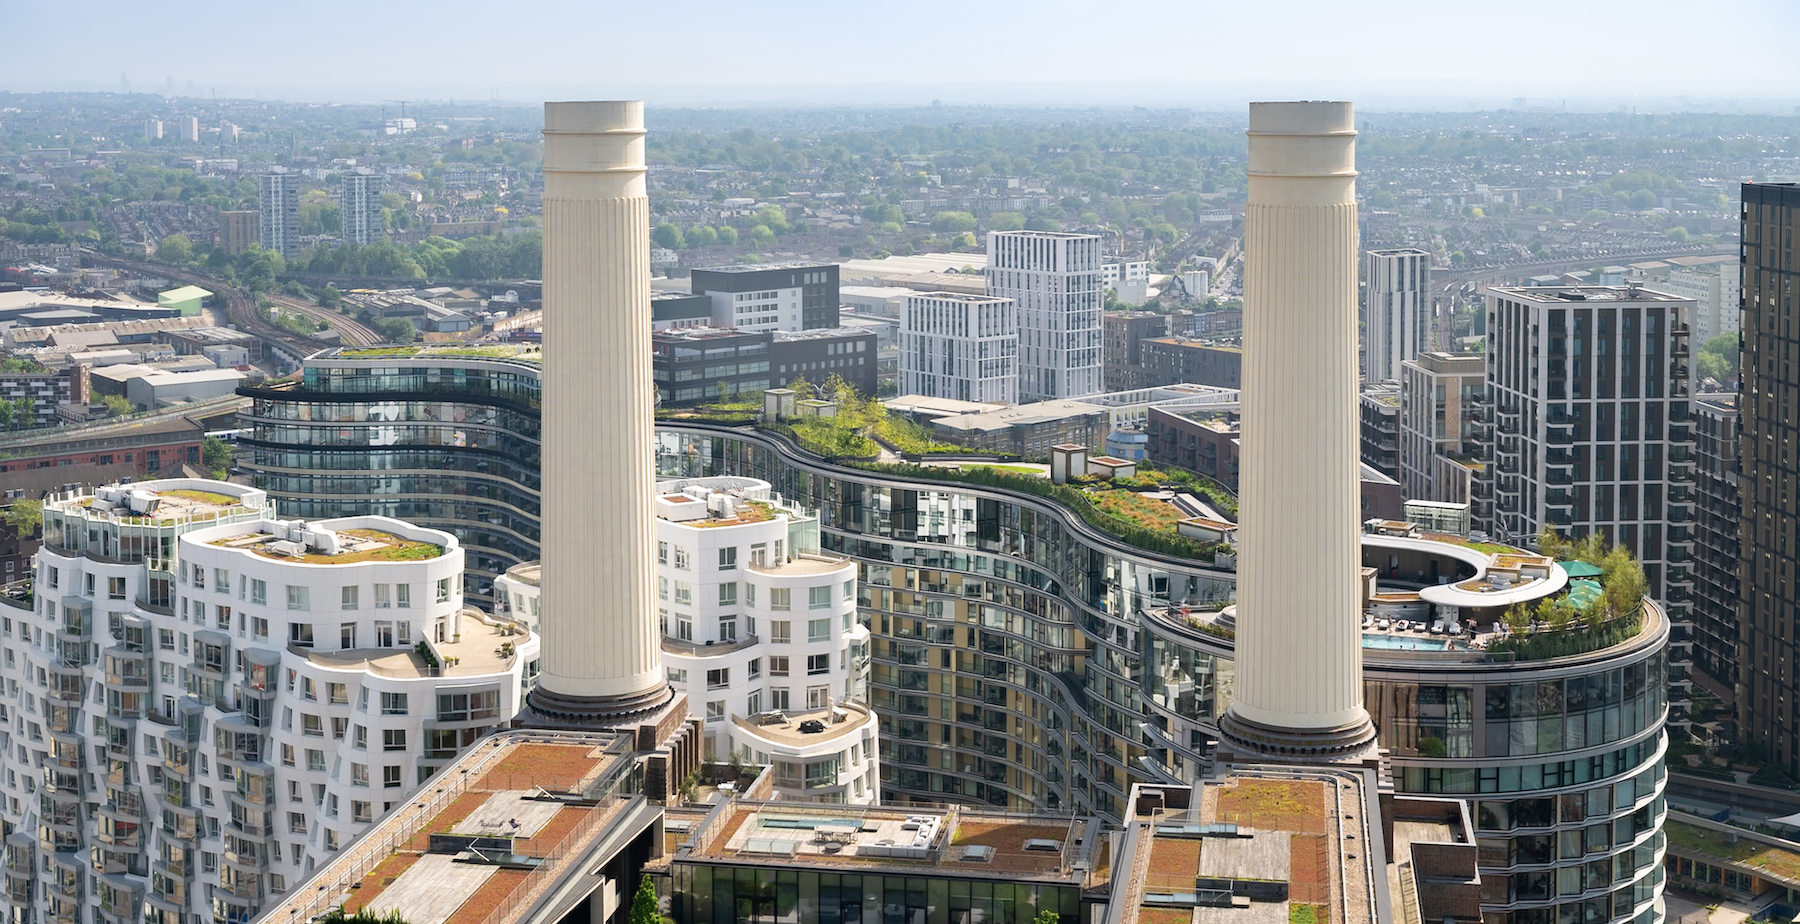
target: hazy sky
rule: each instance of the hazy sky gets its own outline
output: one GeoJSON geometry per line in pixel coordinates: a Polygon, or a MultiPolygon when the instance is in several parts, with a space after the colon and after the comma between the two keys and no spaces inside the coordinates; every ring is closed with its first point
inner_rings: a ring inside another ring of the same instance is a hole
{"type": "Polygon", "coordinates": [[[1203,105],[1279,96],[1325,96],[1386,100],[1391,106],[1436,99],[1456,107],[1523,96],[1540,105],[1560,99],[1800,99],[1800,0],[1107,0],[912,0],[879,4],[814,0],[668,0],[625,4],[610,0],[318,0],[297,4],[92,0],[75,8],[46,0],[13,0],[4,20],[11,36],[0,56],[0,90],[117,89],[122,71],[136,90],[207,93],[353,102],[387,98],[535,100],[642,96],[654,103],[973,103],[1203,105]]]}

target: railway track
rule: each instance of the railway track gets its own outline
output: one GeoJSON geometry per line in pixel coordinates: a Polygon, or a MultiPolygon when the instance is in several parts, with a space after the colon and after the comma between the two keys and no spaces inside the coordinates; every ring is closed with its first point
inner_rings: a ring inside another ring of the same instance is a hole
{"type": "Polygon", "coordinates": [[[368,346],[386,341],[381,334],[347,315],[288,296],[271,296],[272,300],[280,307],[321,323],[337,331],[343,344],[350,346],[368,346]]]}
{"type": "MultiPolygon", "coordinates": [[[[176,282],[201,286],[217,293],[223,301],[227,316],[238,329],[258,337],[270,346],[299,359],[340,344],[319,338],[297,334],[263,318],[253,297],[245,290],[199,274],[166,265],[109,256],[89,251],[83,251],[95,264],[127,269],[148,275],[166,277],[176,282]]],[[[355,346],[380,341],[379,336],[355,321],[316,306],[306,306],[324,314],[313,319],[327,321],[348,342],[355,338],[355,346]],[[355,326],[357,333],[349,333],[344,322],[355,326]]],[[[292,306],[285,306],[303,314],[309,313],[292,306]]]]}

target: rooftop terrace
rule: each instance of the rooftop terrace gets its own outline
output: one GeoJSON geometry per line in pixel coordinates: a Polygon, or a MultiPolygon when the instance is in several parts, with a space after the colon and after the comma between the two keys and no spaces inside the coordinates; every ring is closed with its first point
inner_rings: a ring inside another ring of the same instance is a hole
{"type": "Polygon", "coordinates": [[[279,533],[264,531],[248,532],[212,540],[211,545],[247,551],[265,558],[309,564],[346,564],[375,561],[422,561],[437,558],[445,554],[445,546],[404,537],[388,531],[371,528],[351,528],[342,530],[313,529],[308,531],[309,539],[293,539],[291,530],[279,533]]]}

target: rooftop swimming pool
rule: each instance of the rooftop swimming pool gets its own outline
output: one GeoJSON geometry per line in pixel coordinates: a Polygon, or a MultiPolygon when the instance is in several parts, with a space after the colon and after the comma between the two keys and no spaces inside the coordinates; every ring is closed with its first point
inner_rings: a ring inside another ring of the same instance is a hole
{"type": "Polygon", "coordinates": [[[1362,648],[1401,650],[1436,651],[1444,651],[1450,640],[1443,636],[1414,636],[1364,633],[1362,637],[1362,648]]]}

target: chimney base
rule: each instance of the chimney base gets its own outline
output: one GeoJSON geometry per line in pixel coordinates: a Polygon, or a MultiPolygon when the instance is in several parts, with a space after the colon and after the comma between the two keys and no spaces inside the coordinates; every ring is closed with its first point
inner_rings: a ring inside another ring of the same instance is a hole
{"type": "Polygon", "coordinates": [[[1366,715],[1358,722],[1338,728],[1320,729],[1274,728],[1250,721],[1229,710],[1219,723],[1220,739],[1218,751],[1229,754],[1228,762],[1268,760],[1301,763],[1361,764],[1377,753],[1376,730],[1366,715]]]}
{"type": "MultiPolygon", "coordinates": [[[[619,697],[584,697],[559,694],[540,686],[533,688],[527,696],[525,707],[515,720],[515,724],[525,727],[588,731],[604,729],[634,730],[646,725],[659,725],[679,702],[674,688],[664,683],[641,693],[619,697]]],[[[686,716],[685,699],[679,699],[680,714],[686,716]]]]}

